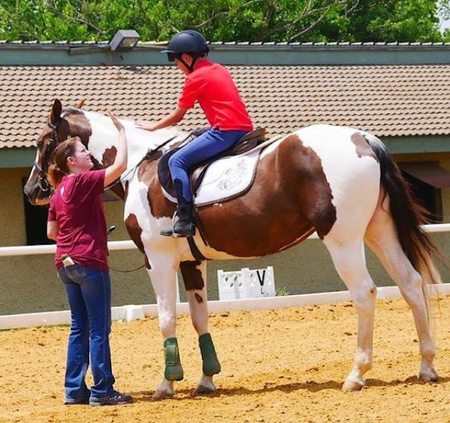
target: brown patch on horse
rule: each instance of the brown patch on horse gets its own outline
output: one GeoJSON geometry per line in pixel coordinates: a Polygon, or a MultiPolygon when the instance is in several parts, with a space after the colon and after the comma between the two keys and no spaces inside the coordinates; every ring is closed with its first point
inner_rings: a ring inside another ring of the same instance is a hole
{"type": "Polygon", "coordinates": [[[356,152],[359,158],[364,157],[371,157],[375,159],[378,163],[378,159],[376,155],[366,139],[360,132],[357,132],[351,135],[351,141],[355,144],[356,148],[356,152]]]}
{"type": "Polygon", "coordinates": [[[134,214],[130,214],[125,220],[125,224],[130,237],[135,244],[139,250],[144,255],[145,267],[149,270],[151,267],[148,258],[145,252],[144,246],[141,239],[142,230],[139,225],[136,217],[134,214]]]}
{"type": "Polygon", "coordinates": [[[103,167],[107,167],[111,166],[114,162],[117,152],[117,150],[115,146],[112,147],[105,150],[102,157],[103,167]]]}
{"type": "Polygon", "coordinates": [[[89,139],[92,134],[92,130],[89,122],[83,112],[76,109],[73,109],[65,118],[69,124],[69,130],[68,134],[75,134],[80,137],[84,145],[89,149],[89,139]]]}
{"type": "MultiPolygon", "coordinates": [[[[70,136],[79,136],[83,144],[88,148],[89,139],[92,134],[92,130],[88,121],[83,112],[77,109],[66,109],[63,113],[61,107],[61,103],[54,102],[52,110],[48,119],[48,122],[57,126],[57,130],[59,141],[64,141],[70,136]],[[64,117],[60,116],[62,112],[64,117]]],[[[46,126],[38,139],[51,139],[53,136],[53,129],[46,126]]]]}
{"type": "MultiPolygon", "coordinates": [[[[180,263],[180,267],[183,278],[184,284],[187,291],[196,290],[202,290],[205,286],[201,271],[200,272],[199,266],[202,264],[198,261],[186,261],[180,263]]],[[[203,302],[203,299],[200,295],[195,297],[199,303],[203,302]]]]}
{"type": "Polygon", "coordinates": [[[336,209],[332,203],[333,195],[322,166],[321,160],[311,148],[305,146],[297,135],[291,135],[281,141],[277,149],[262,158],[258,165],[255,180],[251,189],[244,195],[232,200],[201,207],[198,212],[205,238],[212,248],[239,257],[251,257],[268,255],[285,249],[302,241],[307,235],[316,230],[321,238],[328,234],[336,220],[336,209]]]}

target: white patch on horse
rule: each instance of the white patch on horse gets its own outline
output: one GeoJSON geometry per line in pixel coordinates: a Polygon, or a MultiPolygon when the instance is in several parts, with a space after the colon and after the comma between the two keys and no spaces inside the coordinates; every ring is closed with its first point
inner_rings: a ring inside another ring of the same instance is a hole
{"type": "Polygon", "coordinates": [[[303,128],[295,132],[304,146],[312,148],[321,160],[323,171],[330,186],[333,198],[332,203],[336,207],[337,217],[336,223],[331,232],[347,239],[349,235],[343,232],[348,231],[353,232],[356,225],[351,224],[356,220],[368,223],[375,209],[378,196],[373,194],[379,191],[380,172],[378,162],[371,156],[358,157],[356,146],[351,140],[351,136],[357,132],[364,134],[364,132],[351,128],[321,124],[303,128]],[[362,202],[367,207],[358,207],[362,202]],[[351,191],[351,196],[347,195],[351,191]]]}
{"type": "MultiPolygon", "coordinates": [[[[127,171],[123,174],[127,174],[128,170],[133,169],[149,151],[153,150],[171,138],[175,137],[171,144],[176,142],[184,138],[186,134],[175,129],[171,128],[150,132],[137,127],[135,122],[121,119],[121,123],[124,125],[128,141],[128,166],[127,171]]],[[[117,143],[117,129],[112,125],[110,117],[96,113],[85,111],[85,115],[89,122],[92,132],[89,142],[88,149],[96,160],[103,164],[103,154],[109,148],[115,147],[117,143]]],[[[164,148],[167,150],[168,146],[164,148]]]]}

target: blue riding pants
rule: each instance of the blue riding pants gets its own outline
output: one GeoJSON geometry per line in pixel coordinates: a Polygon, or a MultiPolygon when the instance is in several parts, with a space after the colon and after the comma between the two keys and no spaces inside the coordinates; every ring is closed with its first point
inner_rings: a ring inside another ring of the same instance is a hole
{"type": "Polygon", "coordinates": [[[190,171],[193,166],[218,154],[230,148],[241,138],[249,132],[247,131],[222,131],[218,129],[210,129],[193,140],[172,155],[168,162],[171,175],[173,181],[180,180],[182,187],[182,195],[185,201],[190,203],[193,201],[190,184],[190,171]]]}
{"type": "Polygon", "coordinates": [[[88,399],[104,397],[113,394],[113,385],[115,381],[112,371],[109,337],[111,326],[111,285],[109,272],[97,270],[79,265],[58,268],[58,276],[64,283],[71,312],[71,326],[68,344],[66,372],[65,377],[65,391],[67,403],[83,401],[88,399]],[[93,387],[89,390],[86,385],[85,377],[90,361],[93,378],[93,387]]]}

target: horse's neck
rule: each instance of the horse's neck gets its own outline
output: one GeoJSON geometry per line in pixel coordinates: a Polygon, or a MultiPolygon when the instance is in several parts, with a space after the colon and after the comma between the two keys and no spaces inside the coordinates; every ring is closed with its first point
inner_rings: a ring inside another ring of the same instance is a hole
{"type": "MultiPolygon", "coordinates": [[[[131,169],[145,156],[148,151],[151,151],[175,136],[174,142],[183,138],[186,134],[173,128],[163,129],[151,132],[136,127],[135,122],[128,120],[120,120],[124,126],[127,140],[128,150],[128,168],[131,169]]],[[[118,133],[110,118],[106,116],[91,112],[85,112],[85,116],[89,121],[92,132],[89,142],[88,148],[92,155],[101,163],[103,163],[103,155],[109,149],[117,146],[118,133]]]]}

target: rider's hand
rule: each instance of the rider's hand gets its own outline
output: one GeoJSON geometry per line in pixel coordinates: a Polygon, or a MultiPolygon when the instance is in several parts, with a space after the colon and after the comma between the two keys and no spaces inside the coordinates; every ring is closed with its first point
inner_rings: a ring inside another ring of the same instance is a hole
{"type": "Polygon", "coordinates": [[[154,131],[155,129],[155,124],[147,121],[136,121],[135,123],[137,128],[143,129],[149,131],[154,131]]]}
{"type": "Polygon", "coordinates": [[[122,124],[117,118],[114,113],[108,110],[108,114],[112,120],[113,122],[113,123],[120,133],[121,130],[124,130],[124,128],[122,124]]]}

